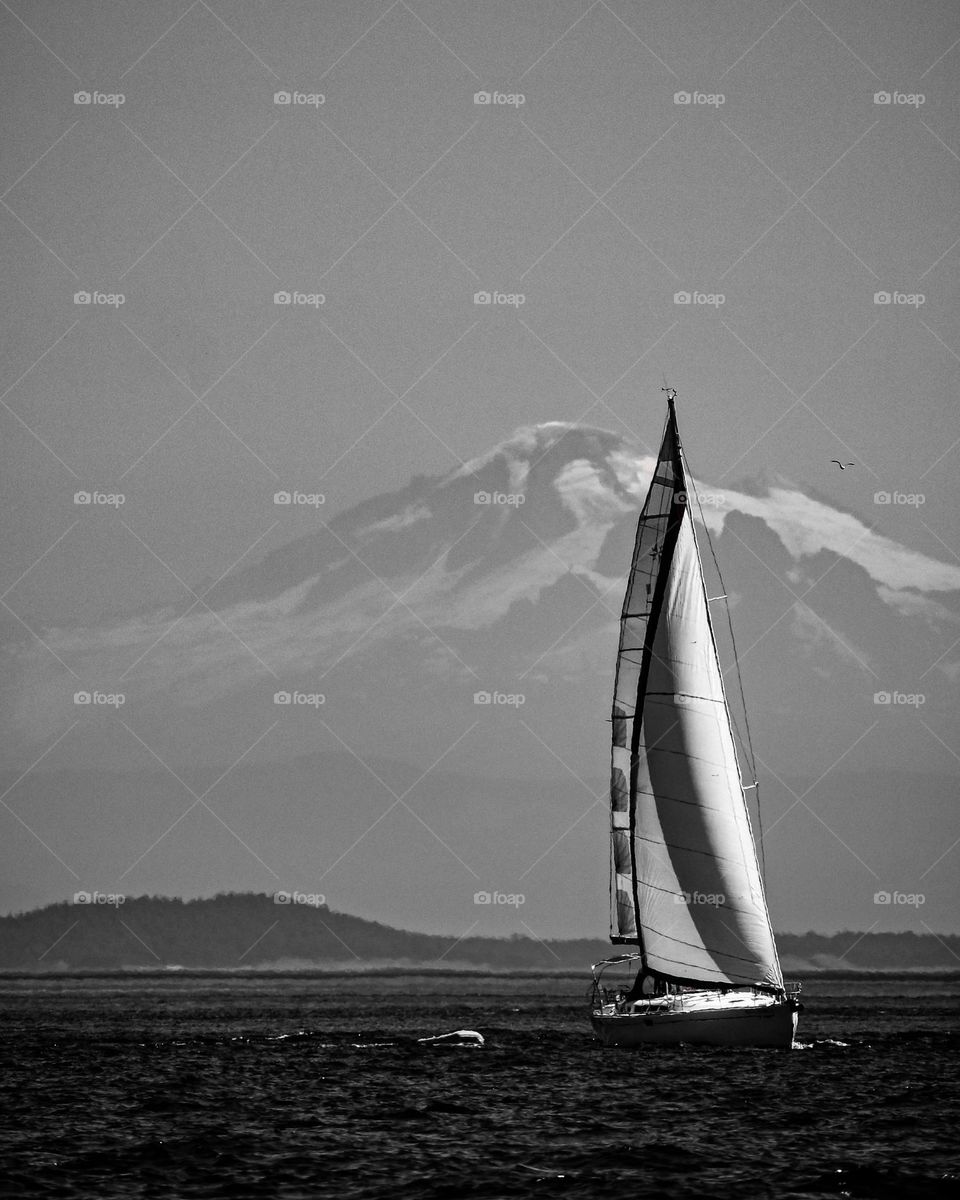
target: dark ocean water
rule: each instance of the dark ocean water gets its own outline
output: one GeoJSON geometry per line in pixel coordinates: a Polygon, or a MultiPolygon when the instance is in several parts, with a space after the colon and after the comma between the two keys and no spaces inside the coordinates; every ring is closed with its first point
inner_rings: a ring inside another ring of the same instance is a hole
{"type": "Polygon", "coordinates": [[[899,1200],[956,1195],[960,1085],[959,981],[808,982],[797,1047],[791,1051],[600,1048],[591,1038],[584,999],[585,980],[477,978],[191,978],[0,980],[3,1027],[0,1099],[6,1115],[0,1185],[3,1195],[64,1197],[341,1197],[457,1198],[536,1197],[878,1197],[899,1200]],[[487,1040],[483,1048],[417,1045],[414,1039],[461,1028],[478,1029],[487,1040]]]}

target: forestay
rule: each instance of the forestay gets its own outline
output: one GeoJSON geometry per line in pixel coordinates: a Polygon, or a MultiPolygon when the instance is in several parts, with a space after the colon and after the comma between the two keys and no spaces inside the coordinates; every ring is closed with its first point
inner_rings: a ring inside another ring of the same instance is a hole
{"type": "Polygon", "coordinates": [[[686,485],[674,408],[672,402],[658,461],[640,518],[622,615],[613,710],[612,795],[613,870],[611,940],[639,944],[645,969],[677,982],[710,985],[755,985],[779,989],[783,983],[765,900],[724,693],[686,485]]]}

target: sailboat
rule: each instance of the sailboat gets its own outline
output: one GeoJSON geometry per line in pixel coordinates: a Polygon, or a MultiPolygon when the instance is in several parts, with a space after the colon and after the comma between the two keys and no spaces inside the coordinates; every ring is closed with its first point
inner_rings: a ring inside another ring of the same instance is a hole
{"type": "Polygon", "coordinates": [[[598,1040],[612,1046],[693,1043],[724,1046],[791,1047],[797,1025],[799,986],[784,983],[767,906],[719,660],[705,585],[677,419],[675,389],[666,388],[668,414],[656,466],[640,516],[621,617],[612,714],[611,827],[611,942],[636,948],[593,965],[591,1022],[598,1040]],[[616,988],[608,984],[624,968],[633,986],[616,988]]]}

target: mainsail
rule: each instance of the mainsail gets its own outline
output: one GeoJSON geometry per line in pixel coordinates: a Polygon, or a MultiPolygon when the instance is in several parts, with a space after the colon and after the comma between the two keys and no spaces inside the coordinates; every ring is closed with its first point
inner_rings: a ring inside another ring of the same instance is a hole
{"type": "Polygon", "coordinates": [[[748,815],[724,691],[688,497],[673,398],[652,482],[640,517],[622,615],[612,720],[612,942],[639,944],[645,970],[673,982],[714,986],[757,986],[780,990],[783,984],[748,815]]]}

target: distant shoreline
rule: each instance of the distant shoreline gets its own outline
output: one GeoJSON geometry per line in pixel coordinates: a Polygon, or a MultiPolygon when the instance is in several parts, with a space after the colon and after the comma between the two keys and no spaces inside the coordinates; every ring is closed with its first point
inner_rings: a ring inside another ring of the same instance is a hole
{"type": "MultiPolygon", "coordinates": [[[[438,968],[427,965],[395,967],[374,966],[330,967],[314,966],[273,968],[266,966],[245,968],[225,967],[220,968],[132,967],[105,969],[56,969],[34,970],[0,969],[0,983],[22,980],[148,979],[152,980],[197,979],[236,979],[351,980],[359,978],[481,978],[527,980],[542,978],[554,980],[568,979],[581,981],[589,975],[589,963],[580,970],[570,968],[518,970],[465,964],[438,968]]],[[[867,981],[871,980],[940,981],[960,981],[960,968],[931,968],[905,969],[862,968],[785,971],[785,978],[800,981],[867,981]]]]}

